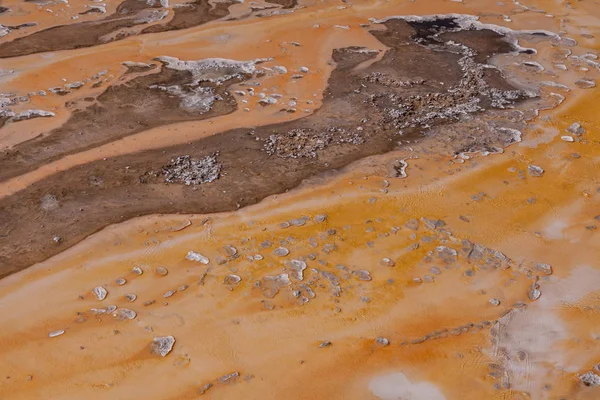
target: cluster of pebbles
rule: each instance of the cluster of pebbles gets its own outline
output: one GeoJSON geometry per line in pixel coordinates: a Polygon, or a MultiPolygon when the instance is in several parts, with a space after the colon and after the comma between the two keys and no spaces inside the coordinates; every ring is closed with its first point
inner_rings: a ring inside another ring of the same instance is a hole
{"type": "Polygon", "coordinates": [[[172,159],[169,164],[163,166],[161,172],[164,177],[166,182],[171,183],[181,183],[185,185],[195,185],[213,182],[219,178],[222,168],[221,164],[217,160],[217,155],[210,155],[199,159],[193,158],[189,155],[184,155],[172,159]]]}
{"type": "Polygon", "coordinates": [[[294,129],[284,133],[275,133],[271,135],[265,141],[264,148],[268,155],[275,155],[282,158],[317,158],[317,150],[322,150],[333,144],[341,145],[346,144],[358,145],[364,143],[364,138],[360,131],[349,132],[342,128],[332,127],[327,129],[317,131],[309,128],[302,128],[294,129]]]}
{"type": "MultiPolygon", "coordinates": [[[[198,284],[205,285],[208,281],[222,284],[231,290],[257,290],[263,298],[260,302],[267,311],[286,304],[302,306],[318,296],[328,296],[336,306],[336,312],[342,312],[338,299],[343,296],[360,296],[360,301],[367,304],[376,299],[377,294],[369,289],[374,279],[385,270],[395,270],[402,261],[401,257],[383,257],[378,265],[368,269],[362,266],[331,265],[326,258],[350,246],[356,251],[357,245],[343,239],[357,227],[349,226],[332,228],[327,214],[318,214],[311,217],[305,216],[279,223],[278,232],[282,233],[292,229],[286,239],[276,236],[262,242],[257,250],[248,238],[241,238],[239,244],[227,244],[217,251],[205,248],[200,252],[194,249],[182,256],[182,260],[207,268],[198,284]],[[307,226],[323,231],[318,237],[308,238],[307,244],[294,238],[293,229],[303,229],[307,226]],[[260,268],[241,271],[236,265],[240,262],[260,263],[260,268]],[[215,263],[219,269],[212,268],[215,263]],[[245,279],[249,284],[243,285],[245,279]]],[[[434,284],[442,275],[460,273],[469,279],[478,274],[512,268],[517,274],[532,281],[531,287],[539,293],[533,299],[529,293],[524,293],[522,302],[504,308],[521,307],[528,301],[534,301],[541,296],[540,282],[554,271],[550,265],[542,262],[516,263],[500,252],[472,242],[456,238],[442,220],[423,217],[405,220],[404,224],[381,230],[377,238],[362,245],[372,248],[377,240],[410,243],[405,252],[428,249],[414,268],[416,274],[412,279],[412,285],[434,284]]],[[[116,277],[112,290],[106,285],[96,286],[90,291],[95,301],[104,302],[111,297],[109,290],[121,291],[132,280],[142,276],[146,270],[154,273],[149,275],[159,279],[169,274],[167,267],[134,266],[127,277],[116,277]]],[[[479,321],[456,327],[443,328],[416,338],[393,338],[400,345],[415,344],[476,330],[490,329],[495,321],[479,321]]],[[[88,312],[96,317],[111,316],[116,320],[134,320],[137,316],[137,311],[114,305],[109,305],[103,308],[91,308],[88,312]]],[[[151,341],[151,352],[164,358],[172,351],[176,340],[174,336],[159,336],[151,341]]],[[[188,289],[189,285],[183,281],[179,287],[166,291],[162,297],[169,298],[188,289]]],[[[379,218],[365,221],[367,232],[375,232],[374,225],[385,222],[379,218]]],[[[119,295],[128,303],[137,302],[138,294],[124,292],[119,295]]],[[[373,339],[376,345],[386,347],[390,345],[390,339],[381,336],[373,339]]],[[[156,299],[143,299],[143,307],[157,307],[156,299]]],[[[491,297],[489,301],[492,306],[500,306],[501,300],[491,297]]],[[[65,330],[50,332],[49,337],[62,336],[65,330]]],[[[81,312],[77,322],[85,322],[87,312],[81,312]]],[[[323,341],[318,347],[331,347],[332,341],[323,341]]]]}

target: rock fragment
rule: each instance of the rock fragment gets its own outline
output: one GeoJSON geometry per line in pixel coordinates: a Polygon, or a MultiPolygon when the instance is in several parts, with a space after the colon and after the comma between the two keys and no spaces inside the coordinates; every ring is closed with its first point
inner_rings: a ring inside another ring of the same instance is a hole
{"type": "Polygon", "coordinates": [[[534,301],[540,298],[541,294],[540,290],[535,285],[531,287],[530,288],[527,294],[529,299],[532,301],[534,301]]]}
{"type": "Polygon", "coordinates": [[[232,257],[236,255],[237,254],[237,250],[234,246],[230,245],[224,245],[223,248],[225,252],[228,257],[232,257]]]}
{"type": "Polygon", "coordinates": [[[152,346],[152,352],[161,356],[164,357],[172,351],[176,339],[172,336],[165,336],[163,337],[157,337],[153,339],[152,346]]]}
{"type": "Polygon", "coordinates": [[[229,383],[230,381],[235,379],[239,377],[240,373],[236,371],[229,374],[227,374],[218,378],[218,381],[221,383],[229,383]]]}
{"type": "Polygon", "coordinates": [[[64,334],[66,332],[63,330],[59,330],[51,332],[48,335],[49,338],[53,338],[64,334]]]}
{"type": "Polygon", "coordinates": [[[287,248],[283,247],[277,247],[273,252],[273,254],[283,257],[288,255],[289,254],[289,250],[287,248]]]}
{"type": "Polygon", "coordinates": [[[327,215],[325,214],[319,214],[314,217],[315,222],[320,223],[324,222],[327,218],[327,215]]]}
{"type": "Polygon", "coordinates": [[[165,276],[169,273],[168,272],[167,268],[163,267],[158,267],[155,269],[155,273],[160,276],[165,276]]]}
{"type": "Polygon", "coordinates": [[[575,80],[575,85],[579,88],[583,89],[587,89],[594,88],[596,85],[595,81],[592,79],[580,79],[576,81],[575,80]]]}
{"type": "Polygon", "coordinates": [[[319,344],[319,348],[323,348],[328,347],[332,345],[332,342],[328,341],[324,341],[319,344]]]}
{"type": "Polygon", "coordinates": [[[137,275],[141,275],[143,274],[143,270],[139,267],[133,267],[132,270],[133,273],[137,275]]]}
{"type": "Polygon", "coordinates": [[[383,337],[377,337],[375,340],[375,342],[379,345],[384,347],[389,345],[390,343],[388,339],[383,337]]]}
{"type": "Polygon", "coordinates": [[[369,271],[365,270],[356,270],[352,272],[352,275],[356,277],[358,279],[362,281],[371,281],[372,278],[371,277],[369,271]]]}
{"type": "Polygon", "coordinates": [[[578,123],[572,123],[567,129],[568,132],[573,134],[574,135],[579,136],[584,134],[585,133],[585,129],[578,123]]]}
{"type": "Polygon", "coordinates": [[[136,300],[137,299],[137,295],[132,293],[128,293],[127,295],[126,293],[124,297],[130,302],[132,302],[136,300]]]}
{"type": "Polygon", "coordinates": [[[307,268],[307,266],[306,262],[299,260],[292,260],[290,264],[290,268],[293,270],[290,275],[294,278],[299,280],[302,281],[304,277],[303,275],[303,271],[307,268]]]}
{"type": "Polygon", "coordinates": [[[209,263],[209,259],[201,254],[194,251],[189,251],[185,257],[187,260],[199,262],[205,265],[209,263]]]}
{"type": "Polygon", "coordinates": [[[499,306],[501,302],[496,298],[491,298],[490,300],[489,298],[489,303],[494,306],[499,306]]]}
{"type": "Polygon", "coordinates": [[[120,320],[131,320],[136,318],[137,314],[135,311],[129,309],[123,308],[119,308],[116,312],[112,314],[113,316],[114,317],[120,320]]]}
{"type": "Polygon", "coordinates": [[[201,395],[205,394],[209,389],[213,387],[212,383],[207,383],[198,389],[198,394],[201,395]]]}
{"type": "Polygon", "coordinates": [[[222,283],[229,285],[236,285],[241,281],[241,277],[237,276],[239,275],[229,274],[224,278],[224,282],[222,283]]]}
{"type": "Polygon", "coordinates": [[[413,231],[414,231],[418,230],[419,226],[419,222],[418,220],[413,218],[406,222],[404,226],[409,229],[413,231]]]}
{"type": "Polygon", "coordinates": [[[383,258],[380,262],[380,263],[382,266],[393,267],[395,266],[395,262],[389,258],[383,258]]]}
{"type": "Polygon", "coordinates": [[[538,166],[534,165],[529,165],[528,168],[528,172],[530,176],[535,177],[542,177],[545,171],[544,170],[544,169],[538,166]]]}
{"type": "Polygon", "coordinates": [[[536,271],[546,275],[551,275],[553,271],[552,272],[552,268],[549,264],[543,263],[538,263],[536,264],[535,264],[534,268],[536,271]]]}
{"type": "Polygon", "coordinates": [[[94,296],[95,295],[99,301],[101,301],[105,299],[108,293],[106,289],[105,288],[101,286],[98,286],[93,289],[94,296]]]}
{"type": "Polygon", "coordinates": [[[116,284],[120,286],[124,285],[127,282],[126,279],[122,278],[117,278],[115,281],[116,284]]]}
{"type": "Polygon", "coordinates": [[[581,375],[579,378],[581,382],[582,383],[586,386],[592,387],[596,387],[600,386],[600,376],[595,373],[590,371],[585,374],[581,375]]]}

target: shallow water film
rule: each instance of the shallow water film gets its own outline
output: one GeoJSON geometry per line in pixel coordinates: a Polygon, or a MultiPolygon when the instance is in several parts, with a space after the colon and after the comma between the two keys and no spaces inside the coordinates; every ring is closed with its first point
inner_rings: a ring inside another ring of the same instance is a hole
{"type": "Polygon", "coordinates": [[[596,400],[600,398],[600,88],[600,2],[593,0],[270,0],[2,0],[0,10],[0,399],[175,399],[596,400]]]}

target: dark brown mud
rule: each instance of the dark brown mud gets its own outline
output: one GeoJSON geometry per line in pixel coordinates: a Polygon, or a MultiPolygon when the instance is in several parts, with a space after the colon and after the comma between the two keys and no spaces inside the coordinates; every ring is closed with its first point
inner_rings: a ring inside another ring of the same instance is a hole
{"type": "MultiPolygon", "coordinates": [[[[52,176],[0,201],[0,263],[4,266],[0,276],[5,276],[62,251],[109,224],[117,223],[136,216],[155,213],[209,213],[231,210],[255,203],[268,196],[292,189],[306,179],[326,171],[340,169],[358,159],[388,152],[398,147],[400,139],[416,140],[431,127],[452,124],[466,115],[477,114],[479,118],[485,118],[492,103],[490,88],[500,91],[513,89],[503,79],[501,73],[483,74],[478,67],[473,58],[484,60],[494,53],[510,50],[495,32],[487,31],[448,34],[453,40],[469,46],[472,33],[477,53],[462,54],[454,45],[435,44],[434,48],[411,41],[417,31],[404,21],[394,20],[385,23],[387,30],[371,32],[390,49],[381,60],[361,69],[355,68],[377,54],[361,48],[337,49],[332,56],[337,65],[329,80],[322,107],[311,115],[288,123],[228,131],[187,144],[122,156],[86,164],[52,176]],[[166,184],[160,169],[178,156],[187,155],[197,159],[214,154],[222,167],[221,177],[213,182],[199,185],[166,184]],[[51,207],[41,206],[51,198],[51,207]]],[[[138,101],[139,91],[116,86],[118,95],[105,91],[103,103],[110,108],[110,120],[125,103],[138,101]]],[[[182,78],[178,74],[167,75],[163,66],[162,73],[138,79],[163,79],[165,85],[182,78]]],[[[170,99],[155,98],[169,113],[183,119],[170,99]]],[[[100,118],[93,123],[97,132],[116,130],[107,120],[100,118]]],[[[133,112],[128,108],[122,115],[124,128],[130,122],[132,133],[138,129],[137,119],[124,115],[133,112]]],[[[456,147],[467,146],[472,139],[466,136],[455,138],[456,147]]],[[[72,141],[62,134],[54,137],[65,147],[72,141]]],[[[494,136],[489,142],[501,146],[510,142],[494,136]]],[[[1,164],[4,168],[11,164],[4,159],[1,164]]],[[[85,119],[100,111],[93,109],[85,119]]],[[[42,149],[51,143],[31,147],[42,149]]],[[[514,96],[507,102],[514,103],[518,96],[514,96]]],[[[86,124],[82,117],[79,122],[68,123],[86,124]]],[[[436,140],[431,134],[426,140],[436,140]]],[[[31,160],[31,155],[21,161],[31,160]]]]}
{"type": "Polygon", "coordinates": [[[229,14],[228,8],[235,2],[224,2],[211,5],[208,0],[197,0],[185,6],[174,9],[175,16],[166,24],[154,25],[144,29],[141,33],[152,33],[191,28],[218,19],[225,17],[229,14]]]}
{"type": "Polygon", "coordinates": [[[227,85],[218,86],[208,81],[194,87],[213,89],[215,96],[219,96],[222,100],[216,101],[208,111],[180,108],[181,98],[157,87],[186,87],[194,81],[190,71],[179,71],[163,68],[160,72],[143,76],[109,87],[95,99],[89,98],[80,104],[72,104],[74,111],[72,117],[62,126],[44,135],[22,143],[0,154],[0,163],[3,167],[0,173],[0,181],[8,179],[34,169],[57,158],[116,140],[123,137],[155,127],[182,121],[200,120],[231,113],[237,108],[236,102],[227,90],[228,85],[239,82],[245,78],[241,76],[229,80],[227,85]]]}
{"type": "MultiPolygon", "coordinates": [[[[126,0],[118,6],[115,13],[103,19],[53,27],[0,44],[0,58],[8,58],[52,51],[67,50],[90,47],[104,43],[108,40],[119,40],[124,38],[128,35],[122,32],[109,39],[103,39],[108,35],[124,28],[129,28],[147,23],[139,12],[151,9],[159,10],[161,6],[157,0],[150,6],[147,1],[135,0],[126,0]]],[[[230,2],[220,3],[212,7],[207,0],[197,0],[188,7],[176,8],[174,19],[164,25],[154,25],[143,30],[142,33],[163,32],[161,31],[184,29],[200,25],[223,17],[229,14],[228,9],[230,2]]]]}

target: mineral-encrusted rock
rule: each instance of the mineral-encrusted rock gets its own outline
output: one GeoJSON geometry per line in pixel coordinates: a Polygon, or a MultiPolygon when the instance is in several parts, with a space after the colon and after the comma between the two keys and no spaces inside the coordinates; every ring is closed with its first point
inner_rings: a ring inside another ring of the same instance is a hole
{"type": "Polygon", "coordinates": [[[203,159],[195,159],[188,155],[183,155],[170,160],[170,163],[162,167],[162,173],[165,177],[165,181],[171,183],[182,183],[186,185],[195,185],[209,183],[219,179],[222,168],[221,164],[217,162],[216,155],[205,156],[203,159]]]}
{"type": "Polygon", "coordinates": [[[176,339],[172,336],[165,336],[163,337],[157,337],[153,339],[152,345],[152,349],[153,353],[164,357],[172,351],[176,339]]]}

